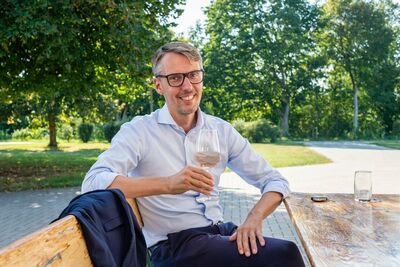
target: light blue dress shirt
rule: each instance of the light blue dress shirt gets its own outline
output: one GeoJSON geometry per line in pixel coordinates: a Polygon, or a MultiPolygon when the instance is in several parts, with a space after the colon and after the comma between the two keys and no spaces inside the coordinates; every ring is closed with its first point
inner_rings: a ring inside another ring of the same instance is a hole
{"type": "MultiPolygon", "coordinates": [[[[97,161],[86,175],[82,185],[82,192],[107,188],[118,174],[133,178],[144,176],[168,176],[176,174],[188,165],[197,166],[194,157],[198,132],[202,128],[217,129],[220,144],[221,160],[219,164],[209,170],[215,179],[215,185],[219,184],[220,176],[227,166],[236,173],[248,183],[260,189],[262,194],[269,191],[280,192],[285,198],[289,193],[288,181],[253,150],[248,141],[241,136],[230,124],[223,120],[198,111],[197,125],[187,133],[174,122],[166,106],[148,115],[135,117],[132,121],[124,124],[112,140],[111,147],[100,155],[97,161]]],[[[144,224],[143,231],[146,240],[147,246],[151,246],[162,240],[167,240],[167,234],[191,228],[207,226],[222,220],[222,209],[219,203],[219,189],[215,186],[210,200],[200,201],[198,197],[199,193],[191,191],[176,195],[164,194],[137,198],[138,203],[144,224]]]]}

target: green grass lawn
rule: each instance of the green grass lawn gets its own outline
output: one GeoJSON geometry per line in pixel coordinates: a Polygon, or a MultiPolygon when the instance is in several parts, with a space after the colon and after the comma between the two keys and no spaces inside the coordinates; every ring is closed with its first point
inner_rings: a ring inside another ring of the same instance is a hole
{"type": "Polygon", "coordinates": [[[44,188],[59,187],[76,186],[80,185],[85,174],[93,163],[96,161],[98,155],[107,148],[110,144],[100,143],[90,143],[86,144],[80,143],[61,143],[58,150],[49,150],[45,142],[20,145],[0,145],[0,191],[15,191],[44,188]]]}
{"type": "Polygon", "coordinates": [[[377,141],[372,141],[371,143],[382,146],[395,149],[400,149],[400,140],[375,140],[377,141]]]}
{"type": "Polygon", "coordinates": [[[297,166],[327,163],[331,162],[329,159],[304,146],[300,145],[286,144],[252,144],[253,148],[274,167],[278,168],[279,167],[297,166]]]}
{"type": "MultiPolygon", "coordinates": [[[[34,142],[34,143],[19,145],[0,145],[0,191],[17,191],[33,189],[76,186],[80,185],[84,176],[91,166],[96,160],[98,155],[110,146],[106,143],[61,143],[58,150],[48,150],[46,142],[34,142]]],[[[271,163],[272,166],[278,167],[313,164],[325,163],[330,162],[328,159],[301,145],[283,144],[253,144],[254,149],[271,163]]]]}

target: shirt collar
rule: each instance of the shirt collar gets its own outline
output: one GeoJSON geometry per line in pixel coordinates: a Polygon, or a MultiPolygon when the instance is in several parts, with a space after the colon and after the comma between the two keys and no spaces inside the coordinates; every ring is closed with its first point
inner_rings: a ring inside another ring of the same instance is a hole
{"type": "Polygon", "coordinates": [[[172,117],[170,113],[166,104],[164,104],[164,105],[160,110],[158,116],[157,122],[163,124],[177,125],[176,123],[172,117]]]}
{"type": "MultiPolygon", "coordinates": [[[[166,104],[164,104],[164,105],[160,110],[158,116],[157,122],[161,124],[177,125],[170,113],[166,104]]],[[[197,114],[197,122],[195,128],[197,128],[199,129],[203,127],[204,123],[204,115],[199,106],[197,114]]]]}

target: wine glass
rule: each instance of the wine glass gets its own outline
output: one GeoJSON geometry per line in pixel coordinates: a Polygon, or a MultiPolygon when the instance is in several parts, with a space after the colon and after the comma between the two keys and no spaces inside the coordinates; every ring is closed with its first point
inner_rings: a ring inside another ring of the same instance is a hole
{"type": "MultiPolygon", "coordinates": [[[[211,129],[201,129],[199,133],[197,141],[195,159],[199,166],[203,169],[207,171],[218,164],[220,160],[220,150],[219,143],[218,134],[217,130],[211,129]]],[[[199,202],[203,202],[208,200],[212,197],[202,194],[201,194],[195,199],[199,202]]]]}

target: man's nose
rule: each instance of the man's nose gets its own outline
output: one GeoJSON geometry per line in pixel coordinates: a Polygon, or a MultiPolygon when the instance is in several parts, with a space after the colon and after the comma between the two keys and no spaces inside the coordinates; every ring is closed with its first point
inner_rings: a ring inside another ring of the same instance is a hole
{"type": "Polygon", "coordinates": [[[189,78],[185,76],[183,82],[182,87],[181,85],[182,89],[190,89],[192,88],[192,84],[189,79],[189,78]]]}

